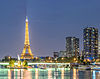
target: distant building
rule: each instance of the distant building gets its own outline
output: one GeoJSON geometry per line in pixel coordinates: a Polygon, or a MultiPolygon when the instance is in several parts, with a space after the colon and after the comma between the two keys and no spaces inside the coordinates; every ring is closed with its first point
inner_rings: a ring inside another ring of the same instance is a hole
{"type": "Polygon", "coordinates": [[[72,57],[73,56],[78,57],[79,55],[79,38],[73,37],[66,37],[66,53],[67,57],[72,57]]]}
{"type": "Polygon", "coordinates": [[[59,57],[59,53],[57,52],[53,52],[54,58],[55,58],[59,57]]]}
{"type": "Polygon", "coordinates": [[[59,57],[66,57],[66,51],[60,51],[59,53],[59,57]]]}
{"type": "Polygon", "coordinates": [[[100,57],[100,36],[99,34],[98,41],[98,54],[100,57]]]}
{"type": "Polygon", "coordinates": [[[4,61],[10,61],[11,60],[11,56],[6,56],[1,60],[4,61]]]}
{"type": "Polygon", "coordinates": [[[84,29],[83,30],[83,41],[84,49],[84,53],[85,57],[88,57],[97,58],[98,50],[98,29],[93,27],[88,27],[84,29]]]}
{"type": "Polygon", "coordinates": [[[17,61],[17,58],[13,58],[10,56],[6,56],[1,60],[7,62],[11,60],[13,60],[17,61]]]}
{"type": "Polygon", "coordinates": [[[85,51],[83,49],[82,54],[82,56],[85,56],[85,51]]]}

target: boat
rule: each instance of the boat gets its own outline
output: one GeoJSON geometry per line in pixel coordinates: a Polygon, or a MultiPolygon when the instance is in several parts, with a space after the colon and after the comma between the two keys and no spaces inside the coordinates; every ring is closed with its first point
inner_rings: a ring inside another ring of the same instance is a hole
{"type": "Polygon", "coordinates": [[[80,70],[91,70],[91,66],[88,66],[82,65],[78,67],[75,67],[80,70]]]}

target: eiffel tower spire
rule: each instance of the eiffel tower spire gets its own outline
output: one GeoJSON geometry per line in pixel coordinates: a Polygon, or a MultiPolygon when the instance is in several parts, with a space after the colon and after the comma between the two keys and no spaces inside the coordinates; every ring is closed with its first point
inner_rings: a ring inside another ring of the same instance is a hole
{"type": "Polygon", "coordinates": [[[29,40],[29,36],[28,23],[28,19],[26,15],[26,22],[25,35],[25,43],[23,44],[28,45],[30,45],[29,40]]]}
{"type": "Polygon", "coordinates": [[[30,47],[29,38],[29,34],[28,23],[28,19],[26,15],[26,19],[25,23],[26,21],[25,32],[25,39],[24,48],[21,55],[21,59],[33,59],[33,55],[30,47]]]}

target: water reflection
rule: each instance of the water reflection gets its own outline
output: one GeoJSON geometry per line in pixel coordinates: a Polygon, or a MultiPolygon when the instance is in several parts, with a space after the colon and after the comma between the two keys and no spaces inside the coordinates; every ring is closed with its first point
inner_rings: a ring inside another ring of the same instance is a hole
{"type": "Polygon", "coordinates": [[[93,73],[93,79],[96,79],[96,74],[94,70],[93,73]]]}
{"type": "Polygon", "coordinates": [[[79,73],[78,75],[78,69],[73,69],[73,79],[79,79],[79,75],[78,77],[79,73]]]}
{"type": "Polygon", "coordinates": [[[38,69],[35,69],[35,79],[40,79],[38,78],[39,72],[38,74],[38,69]]]}
{"type": "Polygon", "coordinates": [[[92,74],[93,79],[100,79],[100,71],[93,71],[93,76],[92,74]]]}
{"type": "MultiPolygon", "coordinates": [[[[17,79],[20,79],[21,75],[20,74],[20,70],[18,70],[17,73],[17,79]]],[[[14,74],[14,76],[15,76],[15,75],[14,74]]]]}
{"type": "Polygon", "coordinates": [[[62,69],[61,72],[61,79],[64,79],[64,69],[62,69]]]}
{"type": "Polygon", "coordinates": [[[32,75],[31,71],[27,70],[24,70],[23,73],[23,79],[32,79],[32,75]]]}
{"type": "Polygon", "coordinates": [[[8,70],[8,79],[11,79],[11,70],[8,70]]]}
{"type": "Polygon", "coordinates": [[[26,69],[28,70],[22,69],[0,69],[0,79],[100,79],[100,71],[98,70],[99,71],[85,70],[81,70],[75,69],[71,70],[63,69],[57,69],[57,71],[54,70],[56,69],[26,69]]]}
{"type": "Polygon", "coordinates": [[[48,69],[48,79],[52,79],[52,70],[50,69],[48,69]]]}
{"type": "Polygon", "coordinates": [[[96,75],[95,79],[98,78],[96,79],[100,79],[100,71],[97,71],[97,75],[95,70],[95,75],[96,75]]]}

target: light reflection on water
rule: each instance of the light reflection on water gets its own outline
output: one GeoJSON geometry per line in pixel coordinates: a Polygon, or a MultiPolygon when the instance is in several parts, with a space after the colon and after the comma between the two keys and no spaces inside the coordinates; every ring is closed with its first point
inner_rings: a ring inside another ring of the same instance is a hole
{"type": "Polygon", "coordinates": [[[71,70],[65,69],[57,69],[55,72],[55,69],[26,69],[28,70],[24,69],[0,69],[0,79],[100,79],[100,71],[85,70],[81,70],[75,69],[71,70]]]}
{"type": "Polygon", "coordinates": [[[52,79],[52,70],[50,69],[48,69],[48,79],[52,79]]]}
{"type": "Polygon", "coordinates": [[[35,79],[38,79],[38,69],[35,69],[35,79]]]}
{"type": "Polygon", "coordinates": [[[62,69],[61,72],[61,79],[64,79],[64,69],[62,69]]]}

